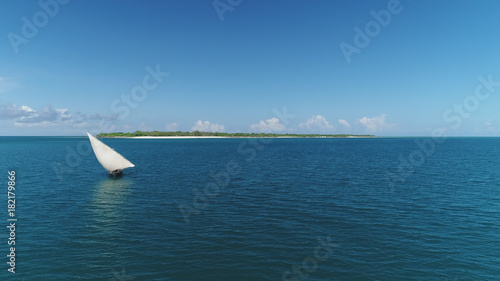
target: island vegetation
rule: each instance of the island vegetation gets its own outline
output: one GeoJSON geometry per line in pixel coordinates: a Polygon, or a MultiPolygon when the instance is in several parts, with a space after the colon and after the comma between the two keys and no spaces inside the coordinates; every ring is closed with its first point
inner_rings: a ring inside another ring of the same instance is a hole
{"type": "Polygon", "coordinates": [[[341,134],[291,134],[289,133],[285,134],[273,133],[236,133],[214,132],[208,132],[196,131],[190,132],[174,131],[170,132],[158,131],[145,132],[141,131],[135,131],[137,132],[129,133],[118,132],[110,133],[101,133],[96,136],[102,138],[137,137],[222,137],[245,138],[258,138],[281,137],[291,137],[314,138],[335,138],[358,137],[376,137],[373,135],[363,135],[341,134]]]}

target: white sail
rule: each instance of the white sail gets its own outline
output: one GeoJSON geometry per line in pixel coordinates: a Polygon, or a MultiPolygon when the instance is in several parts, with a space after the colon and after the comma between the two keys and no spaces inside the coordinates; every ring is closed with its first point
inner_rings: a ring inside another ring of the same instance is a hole
{"type": "Polygon", "coordinates": [[[133,164],[117,152],[87,132],[89,138],[94,152],[100,164],[109,172],[120,170],[131,167],[136,166],[133,164]]]}

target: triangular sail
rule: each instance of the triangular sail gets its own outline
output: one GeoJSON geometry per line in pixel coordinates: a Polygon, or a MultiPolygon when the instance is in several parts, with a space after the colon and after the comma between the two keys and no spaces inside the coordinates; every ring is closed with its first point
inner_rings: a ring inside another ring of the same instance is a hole
{"type": "Polygon", "coordinates": [[[120,170],[131,167],[136,166],[133,164],[117,152],[87,132],[89,138],[94,152],[100,164],[109,172],[120,170]]]}

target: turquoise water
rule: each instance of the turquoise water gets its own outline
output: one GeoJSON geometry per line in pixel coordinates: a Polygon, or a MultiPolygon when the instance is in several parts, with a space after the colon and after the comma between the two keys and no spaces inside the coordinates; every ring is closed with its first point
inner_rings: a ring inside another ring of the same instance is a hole
{"type": "Polygon", "coordinates": [[[500,138],[450,138],[423,153],[412,138],[342,139],[221,139],[159,140],[103,139],[137,166],[118,179],[110,178],[91,152],[87,137],[0,137],[0,173],[4,174],[1,209],[7,226],[7,171],[16,170],[16,274],[8,273],[9,231],[5,226],[0,241],[0,248],[4,256],[0,272],[0,280],[81,280],[372,280],[500,280],[500,138]],[[401,159],[409,159],[413,166],[403,166],[401,159]]]}

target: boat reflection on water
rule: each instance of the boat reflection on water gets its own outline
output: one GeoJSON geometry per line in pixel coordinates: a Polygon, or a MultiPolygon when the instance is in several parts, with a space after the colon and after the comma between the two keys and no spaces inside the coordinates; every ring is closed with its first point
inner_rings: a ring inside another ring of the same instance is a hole
{"type": "Polygon", "coordinates": [[[96,183],[92,189],[92,196],[87,207],[89,218],[81,238],[87,246],[93,249],[92,253],[91,264],[87,265],[92,267],[96,270],[101,270],[105,274],[111,275],[109,265],[110,260],[117,264],[125,262],[120,257],[124,257],[129,250],[123,242],[125,234],[129,227],[127,223],[129,208],[127,203],[131,200],[131,192],[134,186],[133,181],[123,178],[106,177],[106,178],[96,183]]]}
{"type": "Polygon", "coordinates": [[[131,180],[124,178],[119,178],[109,177],[99,182],[95,187],[93,192],[94,196],[91,201],[90,210],[93,215],[96,224],[104,229],[109,228],[118,227],[125,218],[125,212],[127,208],[126,202],[130,194],[133,187],[133,184],[131,180]]]}

